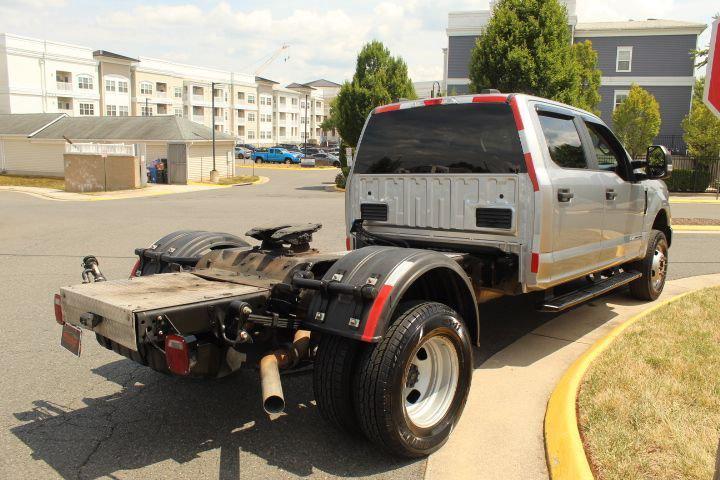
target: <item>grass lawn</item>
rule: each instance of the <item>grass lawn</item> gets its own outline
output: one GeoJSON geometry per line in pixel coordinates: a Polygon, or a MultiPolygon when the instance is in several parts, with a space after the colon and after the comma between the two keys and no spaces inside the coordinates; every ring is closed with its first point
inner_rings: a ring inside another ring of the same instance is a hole
{"type": "Polygon", "coordinates": [[[37,177],[29,176],[0,175],[0,186],[20,186],[37,187],[50,188],[64,190],[64,179],[60,178],[37,177]]]}
{"type": "Polygon", "coordinates": [[[257,176],[235,176],[237,177],[220,178],[218,182],[219,184],[223,185],[255,182],[260,178],[257,176]]]}
{"type": "Polygon", "coordinates": [[[697,292],[658,310],[630,327],[594,362],[583,381],[578,398],[579,427],[591,465],[597,479],[712,479],[715,468],[720,428],[720,292],[719,287],[697,292]]]}

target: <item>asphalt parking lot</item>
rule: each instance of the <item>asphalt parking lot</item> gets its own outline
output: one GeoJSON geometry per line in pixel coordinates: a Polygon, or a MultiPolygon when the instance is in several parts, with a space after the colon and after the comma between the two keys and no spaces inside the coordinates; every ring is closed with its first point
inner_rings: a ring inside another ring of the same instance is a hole
{"type": "MultiPolygon", "coordinates": [[[[52,294],[62,285],[80,282],[80,260],[84,255],[95,254],[108,278],[126,277],[134,261],[133,248],[148,245],[170,231],[181,229],[218,230],[241,234],[255,225],[277,222],[321,222],[324,228],[316,234],[313,245],[323,251],[344,249],[344,195],[328,191],[336,171],[292,171],[268,170],[260,173],[271,178],[268,184],[158,197],[100,202],[55,202],[16,193],[0,192],[0,318],[3,323],[0,348],[4,371],[0,379],[0,478],[210,478],[379,477],[395,479],[423,478],[426,461],[400,461],[383,455],[363,440],[349,438],[325,426],[314,407],[310,373],[284,376],[287,413],[271,421],[262,411],[256,373],[246,372],[210,383],[162,376],[100,347],[87,335],[83,356],[78,360],[59,347],[59,329],[52,316],[52,294]]],[[[533,314],[528,302],[500,302],[487,308],[483,317],[484,346],[476,352],[476,366],[552,317],[533,314]],[[496,312],[503,312],[503,322],[493,322],[496,312]]],[[[670,279],[720,271],[720,234],[677,233],[671,252],[670,279]]]]}

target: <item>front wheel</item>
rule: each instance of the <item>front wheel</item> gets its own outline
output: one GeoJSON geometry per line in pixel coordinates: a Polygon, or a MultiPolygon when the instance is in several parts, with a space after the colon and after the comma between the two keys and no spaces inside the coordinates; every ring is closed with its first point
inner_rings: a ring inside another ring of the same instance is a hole
{"type": "Polygon", "coordinates": [[[641,300],[652,301],[659,297],[663,290],[666,279],[668,264],[668,244],[664,233],[657,230],[651,230],[645,257],[629,265],[629,268],[641,272],[642,276],[630,283],[630,292],[636,298],[641,300]]]}
{"type": "Polygon", "coordinates": [[[407,305],[400,309],[388,331],[380,342],[363,351],[356,371],[353,391],[357,417],[363,433],[372,441],[394,454],[410,458],[425,456],[437,450],[445,443],[463,411],[469,392],[472,376],[472,349],[469,333],[459,315],[446,305],[434,302],[423,302],[407,305]]]}
{"type": "Polygon", "coordinates": [[[262,158],[258,157],[255,159],[255,163],[259,164],[263,163],[263,162],[262,158]]]}
{"type": "Polygon", "coordinates": [[[292,160],[288,158],[289,159],[285,159],[284,163],[287,165],[290,165],[292,162],[292,160]]]}

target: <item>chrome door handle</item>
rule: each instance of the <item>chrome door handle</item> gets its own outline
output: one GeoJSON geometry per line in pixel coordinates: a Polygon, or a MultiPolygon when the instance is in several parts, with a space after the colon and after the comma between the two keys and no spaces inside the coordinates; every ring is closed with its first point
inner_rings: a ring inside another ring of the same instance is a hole
{"type": "Polygon", "coordinates": [[[574,198],[574,193],[572,193],[570,189],[566,188],[560,188],[562,189],[558,189],[557,197],[559,202],[564,202],[562,203],[570,202],[571,199],[574,198]]]}
{"type": "Polygon", "coordinates": [[[606,200],[612,201],[616,199],[617,195],[617,193],[612,189],[607,189],[606,192],[606,200]]]}

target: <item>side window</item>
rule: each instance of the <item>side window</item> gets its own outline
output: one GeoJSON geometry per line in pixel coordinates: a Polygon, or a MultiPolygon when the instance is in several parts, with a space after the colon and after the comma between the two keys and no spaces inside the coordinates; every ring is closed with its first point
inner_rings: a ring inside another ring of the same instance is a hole
{"type": "Polygon", "coordinates": [[[540,122],[552,160],[559,166],[563,168],[586,169],[588,166],[580,137],[572,117],[568,117],[544,112],[538,112],[540,122]]]}
{"type": "Polygon", "coordinates": [[[617,173],[621,177],[626,178],[626,172],[624,159],[626,159],[626,155],[624,150],[619,142],[606,126],[591,122],[585,122],[591,139],[596,156],[599,170],[613,172],[617,173]]]}

